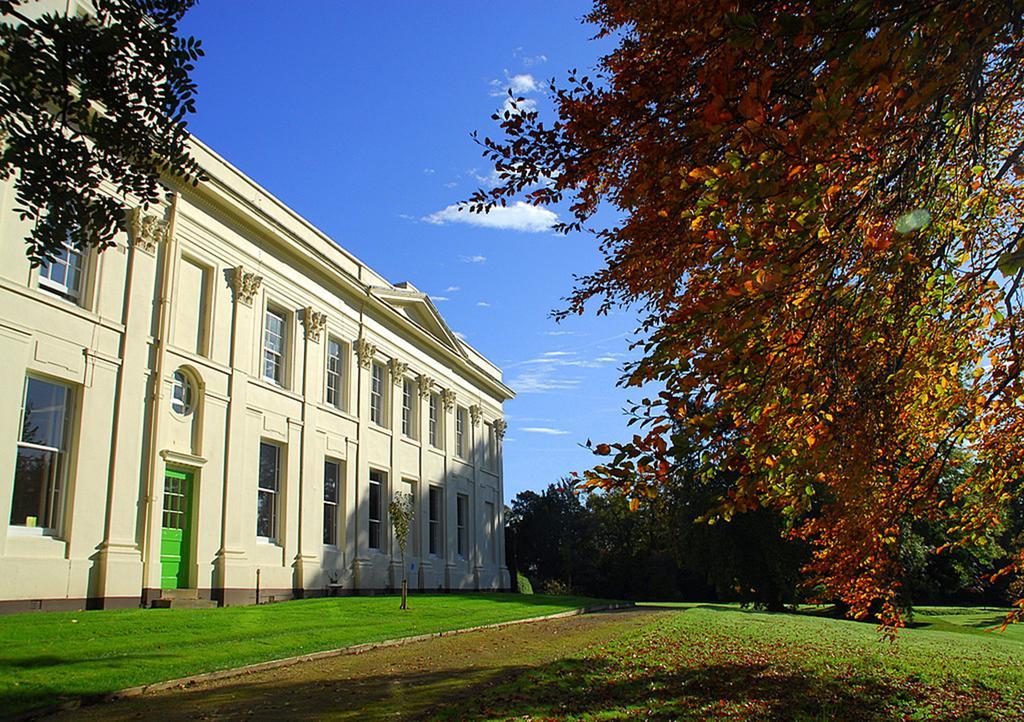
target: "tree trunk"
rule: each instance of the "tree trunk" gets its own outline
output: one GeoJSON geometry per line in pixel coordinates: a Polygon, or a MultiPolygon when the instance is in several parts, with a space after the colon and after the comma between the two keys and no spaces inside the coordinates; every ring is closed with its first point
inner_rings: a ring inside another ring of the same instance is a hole
{"type": "Polygon", "coordinates": [[[401,591],[401,603],[400,610],[407,610],[407,602],[408,586],[407,579],[403,577],[401,591]]]}

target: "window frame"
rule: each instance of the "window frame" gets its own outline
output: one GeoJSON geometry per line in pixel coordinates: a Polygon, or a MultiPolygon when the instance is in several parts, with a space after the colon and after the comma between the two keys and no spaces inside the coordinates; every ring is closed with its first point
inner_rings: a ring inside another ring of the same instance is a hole
{"type": "Polygon", "coordinates": [[[413,440],[417,440],[418,436],[417,430],[418,422],[418,417],[416,401],[417,397],[416,383],[409,377],[402,378],[402,434],[407,438],[413,440]]]}
{"type": "Polygon", "coordinates": [[[497,471],[497,439],[494,424],[490,422],[485,422],[484,466],[485,470],[496,473],[497,471]]]}
{"type": "Polygon", "coordinates": [[[62,254],[54,262],[41,264],[37,272],[37,285],[44,290],[77,305],[82,305],[84,299],[87,268],[87,263],[89,256],[88,249],[78,249],[67,241],[62,244],[62,254]],[[64,283],[53,280],[49,275],[44,275],[45,272],[50,270],[55,264],[64,266],[64,283]],[[75,268],[78,282],[75,288],[70,287],[67,283],[68,272],[71,268],[72,255],[78,258],[78,263],[75,268]]]}
{"type": "Polygon", "coordinates": [[[367,500],[367,548],[372,551],[383,552],[383,529],[385,518],[385,506],[384,502],[387,483],[387,473],[379,470],[371,469],[369,473],[367,500]],[[376,516],[374,516],[374,491],[375,487],[377,495],[377,505],[376,516]]]}
{"type": "Polygon", "coordinates": [[[339,515],[342,481],[342,465],[340,461],[326,456],[324,462],[323,521],[324,519],[323,538],[324,546],[335,549],[339,547],[340,516],[339,515]],[[328,467],[334,467],[335,478],[334,483],[334,499],[329,499],[327,491],[328,467]]]}
{"type": "Polygon", "coordinates": [[[370,422],[379,427],[386,428],[387,424],[387,372],[384,364],[378,361],[372,361],[370,371],[370,384],[369,407],[370,422]]]}
{"type": "Polygon", "coordinates": [[[181,367],[172,372],[172,385],[170,399],[170,405],[172,412],[182,417],[186,417],[192,414],[195,409],[195,404],[197,393],[196,384],[191,375],[181,367]],[[177,393],[179,388],[183,390],[180,400],[177,393]],[[179,386],[178,381],[179,376],[183,383],[179,386]]]}
{"type": "Polygon", "coordinates": [[[75,388],[71,385],[60,381],[27,374],[24,381],[16,449],[16,461],[11,493],[11,510],[8,525],[26,533],[37,533],[44,536],[61,537],[65,520],[68,470],[70,459],[72,427],[75,410],[75,388]],[[45,518],[33,517],[37,520],[34,526],[14,522],[18,475],[18,463],[24,451],[50,454],[52,459],[49,463],[45,490],[40,490],[45,500],[45,518]],[[56,427],[60,436],[58,445],[24,441],[26,412],[30,386],[32,382],[53,386],[64,390],[63,407],[59,423],[56,427]]]}
{"type": "Polygon", "coordinates": [[[428,439],[430,446],[436,449],[443,449],[443,437],[442,416],[440,412],[441,405],[440,394],[436,392],[431,392],[428,403],[428,439]]]}
{"type": "Polygon", "coordinates": [[[256,535],[258,540],[268,543],[277,544],[280,537],[280,511],[279,507],[282,489],[281,478],[282,454],[283,448],[280,444],[264,439],[260,439],[260,459],[257,484],[257,506],[256,535]],[[263,451],[264,447],[275,449],[274,487],[264,486],[263,469],[263,451]],[[268,495],[271,501],[270,507],[269,534],[262,534],[260,512],[260,500],[268,495]]]}
{"type": "MultiPolygon", "coordinates": [[[[200,291],[197,348],[193,349],[182,345],[180,338],[174,338],[177,346],[204,358],[212,357],[213,283],[213,279],[216,272],[216,265],[195,255],[188,249],[179,254],[179,262],[176,272],[175,288],[181,288],[182,265],[187,263],[199,269],[202,274],[202,283],[200,291]]],[[[176,303],[175,318],[180,314],[176,303]]]]}
{"type": "Polygon", "coordinates": [[[345,382],[347,375],[346,363],[347,355],[347,346],[338,336],[328,335],[326,347],[324,402],[328,405],[339,410],[346,410],[345,382]],[[332,355],[331,350],[332,343],[337,346],[338,352],[336,356],[332,355]],[[332,360],[336,361],[336,370],[332,372],[331,368],[332,360]],[[336,378],[333,390],[331,380],[332,375],[336,378]],[[332,390],[335,398],[331,400],[332,390]]]}
{"type": "Polygon", "coordinates": [[[468,533],[469,499],[468,495],[459,493],[456,497],[456,547],[457,555],[462,559],[468,559],[468,533]]]}
{"type": "Polygon", "coordinates": [[[263,337],[261,363],[261,377],[264,381],[283,388],[287,388],[288,360],[288,354],[290,339],[289,327],[290,315],[286,310],[274,304],[267,303],[264,310],[263,337]],[[270,334],[269,322],[271,315],[281,320],[281,332],[279,336],[281,346],[279,352],[268,347],[270,334]],[[268,353],[277,356],[276,374],[268,376],[268,353]]]}
{"type": "Polygon", "coordinates": [[[428,485],[428,554],[435,556],[443,555],[444,541],[443,532],[444,526],[443,522],[444,516],[444,488],[436,485],[428,485]],[[436,505],[435,502],[435,492],[436,494],[436,505]]]}
{"type": "Polygon", "coordinates": [[[466,428],[468,425],[468,409],[463,406],[456,406],[455,433],[455,456],[463,460],[468,460],[467,446],[466,441],[466,428]]]}

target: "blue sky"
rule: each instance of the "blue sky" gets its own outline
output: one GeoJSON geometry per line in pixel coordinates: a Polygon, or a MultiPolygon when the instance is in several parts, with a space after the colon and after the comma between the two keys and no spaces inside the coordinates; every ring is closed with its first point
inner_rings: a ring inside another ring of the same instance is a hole
{"type": "Polygon", "coordinates": [[[469,133],[496,131],[489,115],[502,106],[505,89],[512,86],[544,110],[546,79],[565,77],[568,68],[590,68],[607,46],[591,40],[594,29],[579,22],[589,6],[585,2],[440,3],[248,0],[244,3],[203,0],[187,15],[182,31],[202,39],[206,52],[194,75],[199,87],[198,113],[189,122],[194,133],[254,179],[392,282],[407,280],[430,295],[453,329],[504,370],[506,381],[519,395],[504,408],[509,425],[504,447],[506,500],[525,489],[539,489],[595,459],[578,445],[588,439],[612,442],[627,433],[622,409],[631,395],[614,387],[635,321],[629,313],[574,318],[557,325],[548,314],[572,288],[572,276],[597,269],[600,259],[591,236],[559,236],[545,229],[552,219],[549,211],[524,206],[486,219],[453,213],[451,207],[486,181],[490,171],[469,133]]]}

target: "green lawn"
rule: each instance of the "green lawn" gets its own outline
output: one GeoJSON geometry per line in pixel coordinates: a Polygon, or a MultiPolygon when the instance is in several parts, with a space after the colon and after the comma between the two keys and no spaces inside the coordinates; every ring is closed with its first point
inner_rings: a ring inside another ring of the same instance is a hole
{"type": "Polygon", "coordinates": [[[408,612],[399,612],[397,597],[358,597],[294,601],[270,605],[201,610],[131,610],[64,613],[27,613],[0,617],[0,716],[75,698],[93,696],[133,686],[333,648],[557,613],[602,602],[588,598],[480,593],[468,595],[413,595],[408,612]]]}
{"type": "Polygon", "coordinates": [[[895,645],[881,640],[875,626],[809,615],[759,613],[725,605],[687,604],[656,619],[624,637],[511,676],[465,702],[433,710],[440,719],[554,718],[561,720],[597,720],[631,718],[666,720],[738,719],[747,720],[997,720],[1024,719],[1024,626],[1011,627],[1004,634],[984,631],[1002,620],[1003,610],[988,608],[919,608],[912,628],[902,630],[895,645]]]}

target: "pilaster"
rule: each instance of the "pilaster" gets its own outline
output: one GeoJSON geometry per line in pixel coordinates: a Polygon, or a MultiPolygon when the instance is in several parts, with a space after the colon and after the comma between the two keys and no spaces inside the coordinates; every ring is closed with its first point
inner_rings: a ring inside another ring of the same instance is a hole
{"type": "MultiPolygon", "coordinates": [[[[96,587],[92,593],[100,597],[121,597],[138,595],[143,586],[143,562],[138,525],[139,471],[152,468],[144,443],[147,435],[140,433],[152,413],[153,395],[147,392],[159,384],[159,379],[151,379],[150,333],[154,325],[154,299],[159,297],[161,290],[157,281],[159,270],[158,255],[162,264],[174,265],[174,245],[168,241],[167,221],[163,216],[136,208],[129,216],[128,260],[122,320],[125,328],[119,369],[117,373],[111,449],[105,511],[105,529],[98,557],[96,587]]],[[[149,488],[151,480],[144,480],[145,488],[149,488]]]]}
{"type": "Polygon", "coordinates": [[[246,428],[248,424],[247,401],[252,353],[254,321],[253,304],[263,279],[256,273],[239,266],[232,271],[233,312],[231,329],[231,369],[228,384],[230,400],[228,412],[226,441],[222,530],[222,541],[217,560],[217,578],[220,587],[225,590],[250,588],[254,585],[250,573],[251,563],[246,552],[256,531],[245,524],[251,515],[245,513],[247,453],[253,445],[246,443],[246,428]]]}

